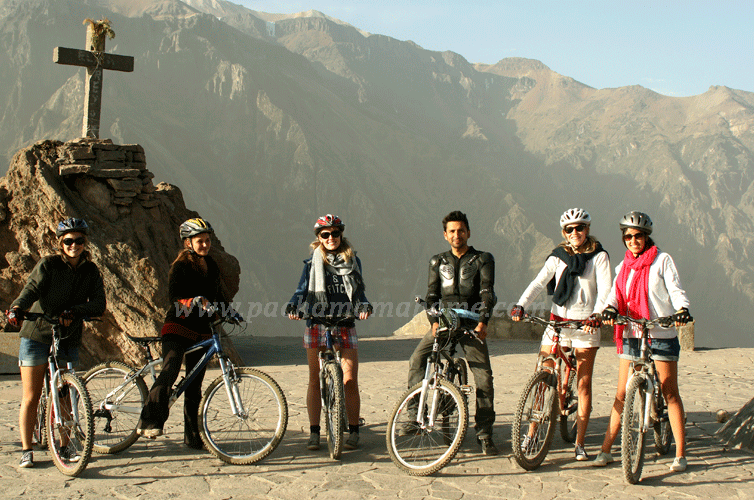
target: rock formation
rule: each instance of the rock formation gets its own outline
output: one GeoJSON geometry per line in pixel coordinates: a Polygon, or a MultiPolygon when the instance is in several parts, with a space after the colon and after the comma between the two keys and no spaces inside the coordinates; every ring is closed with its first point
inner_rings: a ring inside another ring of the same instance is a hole
{"type": "MultiPolygon", "coordinates": [[[[135,336],[154,336],[160,330],[168,305],[167,286],[169,266],[182,246],[177,229],[181,222],[199,215],[185,207],[182,194],[177,187],[164,183],[153,186],[153,174],[147,169],[144,149],[138,145],[115,145],[110,140],[81,139],[64,143],[46,140],[20,151],[14,157],[6,176],[0,180],[0,253],[4,258],[0,263],[0,306],[4,311],[23,288],[26,278],[40,257],[56,252],[55,227],[58,221],[71,216],[85,219],[91,227],[88,247],[104,278],[108,307],[101,321],[87,327],[81,353],[82,365],[87,366],[102,360],[119,359],[131,364],[140,362],[138,349],[125,337],[125,333],[135,336]]],[[[213,236],[212,254],[226,277],[225,284],[231,298],[238,290],[240,267],[236,258],[226,253],[218,240],[213,236]]],[[[233,357],[239,359],[229,343],[233,357]]]]}

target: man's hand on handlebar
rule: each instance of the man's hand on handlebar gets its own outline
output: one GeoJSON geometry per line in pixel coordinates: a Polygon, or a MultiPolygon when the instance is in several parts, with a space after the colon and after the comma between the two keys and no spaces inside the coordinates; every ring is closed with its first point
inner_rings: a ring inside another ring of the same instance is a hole
{"type": "Polygon", "coordinates": [[[487,325],[481,322],[480,321],[474,331],[476,332],[478,339],[482,341],[486,339],[487,335],[487,325]]]}

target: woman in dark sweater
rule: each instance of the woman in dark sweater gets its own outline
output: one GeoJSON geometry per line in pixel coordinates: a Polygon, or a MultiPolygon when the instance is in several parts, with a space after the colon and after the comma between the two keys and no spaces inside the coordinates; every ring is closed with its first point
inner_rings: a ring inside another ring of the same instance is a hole
{"type": "MultiPolygon", "coordinates": [[[[6,313],[10,324],[21,327],[19,361],[22,384],[22,398],[19,421],[22,449],[21,468],[33,467],[32,437],[52,339],[52,326],[42,319],[23,322],[23,311],[28,310],[59,318],[65,338],[61,340],[58,356],[61,361],[78,362],[78,353],[82,338],[82,318],[99,316],[104,313],[106,306],[103,279],[98,268],[91,260],[86,246],[89,227],[83,219],[69,218],[59,223],[56,229],[58,240],[59,254],[45,257],[39,261],[28,278],[25,287],[6,313]]],[[[61,450],[61,456],[65,457],[68,450],[61,450]]]]}
{"type": "MultiPolygon", "coordinates": [[[[184,248],[172,264],[169,274],[169,293],[170,303],[162,331],[163,369],[151,389],[137,428],[139,434],[151,439],[163,434],[163,426],[169,415],[169,400],[170,390],[179,374],[185,351],[199,341],[210,338],[212,334],[210,316],[202,313],[204,304],[220,302],[227,302],[221,283],[221,275],[218,266],[210,256],[212,226],[207,221],[198,218],[185,221],[180,227],[180,235],[184,243],[184,248]]],[[[198,410],[201,398],[201,386],[206,370],[202,370],[186,389],[184,403],[184,444],[195,449],[203,449],[198,426],[198,410]]],[[[201,358],[202,352],[186,354],[186,373],[190,372],[201,358]]]]}

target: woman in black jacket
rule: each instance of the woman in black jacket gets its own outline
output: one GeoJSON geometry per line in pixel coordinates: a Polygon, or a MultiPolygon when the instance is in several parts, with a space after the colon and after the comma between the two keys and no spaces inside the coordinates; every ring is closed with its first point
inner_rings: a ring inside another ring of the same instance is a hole
{"type": "MultiPolygon", "coordinates": [[[[169,274],[169,293],[170,303],[164,324],[161,331],[162,339],[163,369],[151,389],[137,428],[139,434],[151,439],[163,434],[163,427],[169,415],[169,402],[170,390],[179,374],[185,351],[198,342],[212,337],[211,317],[202,313],[204,304],[227,301],[222,288],[220,270],[209,254],[213,229],[209,223],[200,218],[186,220],[180,227],[180,234],[185,246],[172,264],[169,274]]],[[[201,387],[206,369],[201,371],[186,389],[184,403],[184,444],[195,449],[204,449],[198,426],[198,410],[201,398],[201,387]]],[[[190,372],[202,357],[203,351],[186,354],[186,373],[190,372]]]]}
{"type": "MultiPolygon", "coordinates": [[[[10,324],[14,326],[21,326],[20,337],[19,362],[22,384],[22,398],[19,420],[22,449],[22,457],[19,465],[23,468],[33,467],[32,437],[52,339],[52,326],[41,318],[35,321],[23,321],[23,311],[28,310],[59,318],[65,338],[61,340],[58,356],[61,361],[76,364],[82,339],[82,318],[99,316],[105,311],[106,303],[103,280],[98,268],[91,260],[86,246],[89,227],[83,219],[69,218],[59,223],[56,229],[58,240],[59,254],[45,257],[39,261],[28,278],[25,287],[6,313],[10,324]]],[[[66,458],[67,450],[62,449],[61,456],[66,458]]]]}

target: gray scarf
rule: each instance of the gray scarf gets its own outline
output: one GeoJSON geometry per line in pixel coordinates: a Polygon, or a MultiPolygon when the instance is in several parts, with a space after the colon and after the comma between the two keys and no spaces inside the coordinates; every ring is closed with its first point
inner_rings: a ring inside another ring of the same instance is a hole
{"type": "Polygon", "coordinates": [[[329,307],[326,293],[325,276],[326,271],[343,277],[347,295],[354,305],[365,288],[361,276],[361,270],[355,257],[350,262],[346,262],[341,255],[328,253],[325,258],[321,249],[317,248],[313,253],[309,277],[309,286],[306,301],[308,305],[307,309],[314,315],[319,316],[326,315],[329,307]]]}

